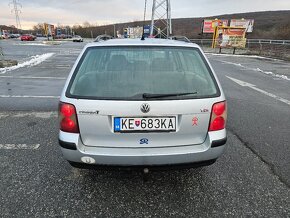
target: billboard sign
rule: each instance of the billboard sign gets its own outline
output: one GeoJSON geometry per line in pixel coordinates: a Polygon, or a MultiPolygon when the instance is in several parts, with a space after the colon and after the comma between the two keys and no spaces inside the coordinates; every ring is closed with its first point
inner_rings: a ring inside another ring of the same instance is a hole
{"type": "Polygon", "coordinates": [[[249,33],[253,32],[254,23],[254,19],[232,19],[230,23],[230,27],[237,28],[245,28],[247,33],[249,33]]]}
{"type": "Polygon", "coordinates": [[[57,30],[57,34],[58,36],[62,34],[62,30],[59,28],[55,29],[57,30]]]}
{"type": "Polygon", "coordinates": [[[127,37],[130,38],[141,38],[143,33],[143,27],[128,27],[127,30],[127,37]]]}
{"type": "Polygon", "coordinates": [[[9,33],[8,30],[2,30],[2,37],[6,39],[10,38],[9,37],[9,33]]]}
{"type": "Polygon", "coordinates": [[[144,25],[144,37],[146,37],[146,38],[150,36],[150,32],[151,26],[150,25],[146,25],[145,27],[144,25]]]}
{"type": "Polygon", "coordinates": [[[214,20],[206,19],[208,20],[203,20],[202,31],[202,33],[214,33],[217,21],[219,21],[219,25],[222,26],[228,26],[229,21],[224,19],[218,20],[214,20]]]}
{"type": "Polygon", "coordinates": [[[246,37],[245,39],[246,29],[244,28],[240,28],[222,27],[218,27],[218,32],[216,38],[216,46],[220,47],[221,48],[245,48],[246,44],[246,37]]]}
{"type": "Polygon", "coordinates": [[[54,36],[55,36],[55,30],[54,25],[50,25],[49,27],[51,35],[54,36]]]}
{"type": "Polygon", "coordinates": [[[49,24],[45,23],[44,24],[44,34],[50,36],[48,35],[53,36],[55,36],[55,30],[54,25],[49,24]]]}

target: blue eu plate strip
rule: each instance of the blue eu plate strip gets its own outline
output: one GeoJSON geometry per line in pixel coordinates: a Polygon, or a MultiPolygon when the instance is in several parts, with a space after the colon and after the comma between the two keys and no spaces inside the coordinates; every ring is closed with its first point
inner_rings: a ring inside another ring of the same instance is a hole
{"type": "Polygon", "coordinates": [[[116,131],[120,131],[121,130],[120,121],[122,119],[118,118],[114,118],[114,130],[116,131]]]}

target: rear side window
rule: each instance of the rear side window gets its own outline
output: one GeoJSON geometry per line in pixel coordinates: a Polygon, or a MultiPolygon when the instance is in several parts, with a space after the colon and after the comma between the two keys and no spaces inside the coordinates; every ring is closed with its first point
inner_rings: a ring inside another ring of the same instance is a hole
{"type": "Polygon", "coordinates": [[[209,67],[199,50],[194,48],[172,47],[139,47],[135,46],[127,47],[124,46],[120,47],[96,47],[88,48],[81,59],[71,79],[66,95],[69,97],[88,99],[129,100],[143,100],[143,93],[156,94],[193,93],[188,95],[176,96],[170,96],[161,99],[167,100],[170,99],[184,99],[214,97],[219,96],[220,93],[215,80],[209,67]]]}

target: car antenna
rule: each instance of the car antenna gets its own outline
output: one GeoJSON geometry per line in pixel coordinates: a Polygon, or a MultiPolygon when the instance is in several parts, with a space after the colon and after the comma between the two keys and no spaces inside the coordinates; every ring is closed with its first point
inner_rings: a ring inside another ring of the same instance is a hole
{"type": "Polygon", "coordinates": [[[144,14],[143,26],[143,30],[141,39],[142,41],[145,40],[144,30],[145,28],[146,12],[147,4],[147,0],[145,0],[144,14]]]}

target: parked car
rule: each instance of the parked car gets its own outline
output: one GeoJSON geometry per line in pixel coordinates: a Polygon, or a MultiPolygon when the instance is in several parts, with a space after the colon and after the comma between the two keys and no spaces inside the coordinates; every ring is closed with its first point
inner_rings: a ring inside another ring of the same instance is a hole
{"type": "Polygon", "coordinates": [[[44,35],[39,33],[35,35],[37,36],[35,37],[44,37],[44,35]]]}
{"type": "Polygon", "coordinates": [[[29,34],[25,34],[20,37],[21,41],[33,41],[37,38],[33,35],[29,34]]]}
{"type": "Polygon", "coordinates": [[[10,38],[19,38],[20,36],[20,34],[12,34],[11,33],[10,38]]]}
{"type": "Polygon", "coordinates": [[[78,35],[75,35],[72,37],[74,43],[75,42],[83,42],[83,38],[82,37],[78,35]]]}
{"type": "Polygon", "coordinates": [[[65,34],[60,34],[62,35],[57,35],[56,34],[55,39],[65,39],[65,34]]]}
{"type": "Polygon", "coordinates": [[[103,34],[105,35],[100,35],[95,38],[94,42],[97,42],[109,40],[114,38],[114,37],[109,35],[103,34]]]}
{"type": "Polygon", "coordinates": [[[196,166],[212,164],[223,153],[227,139],[226,130],[227,109],[225,95],[212,67],[199,46],[194,44],[174,40],[154,39],[115,39],[86,45],[76,62],[69,75],[60,98],[59,111],[60,128],[59,135],[59,142],[64,157],[73,167],[90,167],[95,165],[116,166],[131,166],[146,167],[181,165],[196,166]]]}

